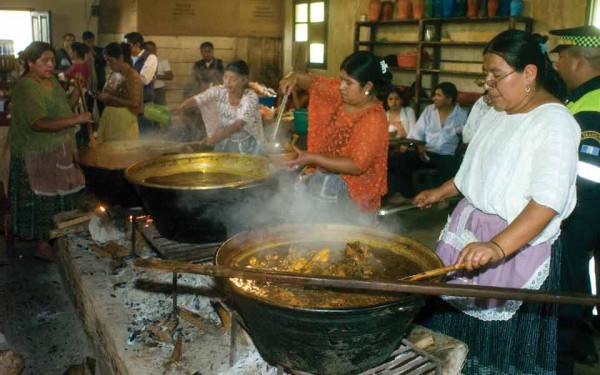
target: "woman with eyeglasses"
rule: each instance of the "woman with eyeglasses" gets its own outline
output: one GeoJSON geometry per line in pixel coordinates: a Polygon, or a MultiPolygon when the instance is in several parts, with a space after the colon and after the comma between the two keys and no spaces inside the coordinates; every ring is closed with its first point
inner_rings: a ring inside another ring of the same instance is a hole
{"type": "MultiPolygon", "coordinates": [[[[572,212],[576,202],[575,186],[580,129],[573,117],[562,103],[566,93],[564,83],[553,68],[540,38],[522,30],[506,30],[490,41],[483,52],[484,85],[494,108],[486,113],[467,150],[463,163],[455,177],[436,189],[425,191],[415,197],[414,202],[421,208],[462,193],[465,197],[456,207],[443,231],[436,251],[445,264],[456,264],[456,271],[449,278],[449,283],[545,290],[557,290],[561,252],[559,238],[561,222],[572,212]]],[[[469,346],[469,354],[463,372],[467,374],[554,374],[556,370],[557,305],[513,301],[445,297],[436,301],[422,324],[463,341],[469,346]]]]}
{"type": "Polygon", "coordinates": [[[75,143],[75,134],[80,123],[92,123],[92,117],[90,113],[73,114],[72,108],[76,105],[78,98],[77,89],[69,99],[54,75],[55,71],[55,50],[50,44],[42,42],[33,42],[18,55],[24,69],[13,90],[13,110],[8,134],[11,154],[9,176],[9,191],[12,231],[18,237],[24,240],[37,240],[35,257],[46,260],[53,260],[54,256],[53,250],[47,241],[48,231],[52,226],[52,217],[57,213],[74,209],[77,193],[84,188],[85,183],[83,175],[78,166],[73,163],[73,156],[77,151],[75,143]]]}

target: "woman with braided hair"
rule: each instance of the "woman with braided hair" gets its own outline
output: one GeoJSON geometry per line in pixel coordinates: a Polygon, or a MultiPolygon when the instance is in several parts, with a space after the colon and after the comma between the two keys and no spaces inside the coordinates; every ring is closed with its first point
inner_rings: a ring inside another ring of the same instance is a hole
{"type": "MultiPolygon", "coordinates": [[[[561,222],[573,211],[576,201],[577,150],[580,137],[580,129],[570,112],[562,103],[566,93],[565,85],[553,68],[540,37],[521,30],[508,30],[499,34],[489,42],[483,53],[483,78],[480,83],[487,89],[494,108],[485,114],[468,148],[461,167],[455,177],[436,189],[425,191],[415,197],[414,202],[420,207],[427,207],[446,198],[460,194],[465,197],[456,207],[443,231],[436,251],[445,264],[456,264],[457,269],[448,282],[500,287],[547,290],[556,290],[558,285],[561,253],[559,237],[561,222]]],[[[437,299],[422,323],[431,328],[466,342],[469,347],[469,353],[463,373],[470,374],[554,374],[556,370],[557,306],[516,301],[444,297],[444,301],[437,299]]]]}

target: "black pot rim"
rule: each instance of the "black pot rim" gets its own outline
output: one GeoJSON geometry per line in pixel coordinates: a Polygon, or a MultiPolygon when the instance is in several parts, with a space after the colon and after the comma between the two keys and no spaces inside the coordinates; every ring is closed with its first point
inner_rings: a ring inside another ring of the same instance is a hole
{"type": "Polygon", "coordinates": [[[361,306],[342,308],[310,308],[296,307],[274,303],[267,302],[254,296],[255,295],[240,292],[235,286],[231,286],[231,282],[227,281],[231,288],[233,293],[244,298],[252,300],[268,308],[275,308],[290,311],[311,313],[318,314],[328,314],[333,313],[337,314],[348,313],[353,313],[359,310],[362,312],[366,313],[391,307],[403,302],[409,302],[426,298],[426,296],[411,294],[402,294],[402,296],[392,301],[374,305],[361,306]]]}

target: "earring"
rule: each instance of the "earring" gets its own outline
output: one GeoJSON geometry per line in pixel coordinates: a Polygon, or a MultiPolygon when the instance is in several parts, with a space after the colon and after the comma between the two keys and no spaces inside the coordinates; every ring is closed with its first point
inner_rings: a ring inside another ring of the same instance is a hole
{"type": "Polygon", "coordinates": [[[369,90],[367,90],[363,93],[367,96],[369,95],[369,90]]]}
{"type": "Polygon", "coordinates": [[[528,96],[531,91],[531,89],[530,85],[526,85],[525,90],[527,94],[528,96]]]}

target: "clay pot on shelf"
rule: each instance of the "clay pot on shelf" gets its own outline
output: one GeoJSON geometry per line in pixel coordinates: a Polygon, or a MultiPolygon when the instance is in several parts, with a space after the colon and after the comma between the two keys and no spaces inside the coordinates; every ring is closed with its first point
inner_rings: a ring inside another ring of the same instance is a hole
{"type": "Polygon", "coordinates": [[[425,0],[413,0],[412,2],[412,6],[413,18],[417,20],[424,18],[425,14],[425,0]]]}
{"type": "Polygon", "coordinates": [[[498,13],[496,13],[500,16],[509,16],[510,14],[510,6],[511,0],[499,0],[499,6],[498,13]]]}
{"type": "Polygon", "coordinates": [[[433,17],[437,18],[441,18],[443,13],[443,0],[433,0],[433,17]]]}
{"type": "Polygon", "coordinates": [[[487,13],[489,17],[493,17],[496,16],[499,6],[499,0],[488,0],[487,7],[487,13]]]}
{"type": "Polygon", "coordinates": [[[425,0],[425,12],[424,17],[427,18],[432,18],[434,15],[434,0],[425,0]]]}
{"type": "Polygon", "coordinates": [[[381,7],[382,5],[380,0],[370,0],[369,6],[369,10],[368,19],[371,21],[375,21],[379,20],[379,18],[381,11],[381,7]]]}
{"type": "Polygon", "coordinates": [[[412,7],[413,6],[411,0],[398,0],[397,5],[396,3],[397,11],[397,19],[402,20],[404,20],[412,17],[412,7]]]}
{"type": "Polygon", "coordinates": [[[384,0],[382,3],[381,10],[381,20],[384,21],[391,21],[393,18],[394,3],[392,1],[388,0],[384,0]]]}
{"type": "Polygon", "coordinates": [[[481,0],[468,0],[467,3],[467,16],[470,17],[477,17],[479,13],[479,10],[481,6],[481,0]]]}
{"type": "Polygon", "coordinates": [[[454,16],[457,17],[462,17],[466,16],[467,6],[467,0],[457,0],[455,1],[454,10],[454,16]]]}
{"type": "Polygon", "coordinates": [[[510,6],[510,16],[515,17],[521,16],[520,15],[523,8],[524,4],[523,0],[512,0],[510,6]]]}
{"type": "Polygon", "coordinates": [[[487,12],[488,14],[487,7],[487,0],[481,0],[481,3],[479,13],[479,17],[487,17],[487,12]]]}

